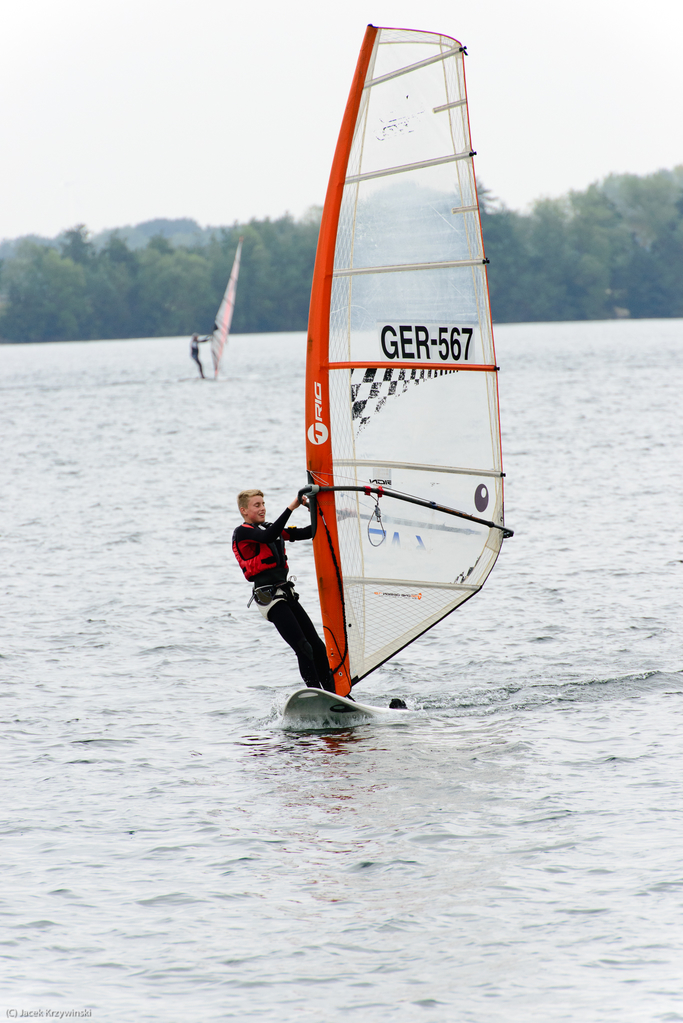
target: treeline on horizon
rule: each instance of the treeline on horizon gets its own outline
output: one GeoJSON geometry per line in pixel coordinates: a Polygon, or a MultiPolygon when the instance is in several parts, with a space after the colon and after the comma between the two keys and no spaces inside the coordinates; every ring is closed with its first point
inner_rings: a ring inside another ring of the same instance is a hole
{"type": "MultiPolygon", "coordinates": [[[[172,244],[162,231],[172,236],[174,221],[159,221],[160,231],[142,247],[132,247],[115,231],[96,244],[82,224],[52,241],[20,240],[0,268],[0,339],[17,342],[163,336],[210,332],[229,275],[239,236],[245,237],[232,331],[238,333],[305,330],[319,221],[314,211],[298,222],[289,216],[198,232],[195,244],[172,244]]],[[[482,189],[482,219],[494,322],[518,322],[683,316],[683,166],[645,176],[611,175],[602,182],[560,198],[538,200],[527,214],[494,203],[489,193],[482,189]]]]}
{"type": "Polygon", "coordinates": [[[165,336],[212,332],[215,315],[227,284],[239,237],[245,237],[232,331],[236,333],[305,330],[318,226],[317,218],[299,223],[287,216],[278,220],[253,221],[248,225],[217,229],[208,239],[190,247],[175,247],[160,233],[150,239],[144,248],[133,249],[114,231],[101,247],[95,245],[82,225],[66,232],[53,244],[25,240],[16,245],[16,255],[3,261],[0,271],[0,339],[19,342],[165,336]]]}

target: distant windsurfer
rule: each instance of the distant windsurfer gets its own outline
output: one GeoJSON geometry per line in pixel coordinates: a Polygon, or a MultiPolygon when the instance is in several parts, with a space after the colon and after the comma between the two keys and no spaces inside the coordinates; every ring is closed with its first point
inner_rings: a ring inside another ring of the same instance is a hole
{"type": "Polygon", "coordinates": [[[209,340],[208,336],[200,337],[197,333],[193,333],[191,340],[191,357],[197,364],[202,378],[205,378],[202,364],[199,355],[199,344],[209,340]]]}
{"type": "Polygon", "coordinates": [[[266,508],[263,492],[257,489],[243,490],[238,496],[238,507],[244,521],[233,533],[233,551],[245,576],[253,585],[253,600],[264,618],[271,622],[296,654],[301,676],[307,686],[336,692],[327,657],[326,648],[293,588],[293,582],[288,580],[288,567],[284,542],[311,539],[312,533],[311,526],[294,527],[286,525],[292,512],[302,504],[307,505],[306,499],[295,498],[273,524],[265,522],[266,508]]]}

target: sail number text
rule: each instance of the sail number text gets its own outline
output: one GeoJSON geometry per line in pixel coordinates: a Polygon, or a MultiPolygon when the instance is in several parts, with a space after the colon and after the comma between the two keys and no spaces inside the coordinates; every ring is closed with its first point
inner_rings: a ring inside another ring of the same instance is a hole
{"type": "Polygon", "coordinates": [[[469,360],[474,328],[469,326],[385,324],[380,326],[380,342],[384,356],[389,359],[454,362],[469,360]]]}

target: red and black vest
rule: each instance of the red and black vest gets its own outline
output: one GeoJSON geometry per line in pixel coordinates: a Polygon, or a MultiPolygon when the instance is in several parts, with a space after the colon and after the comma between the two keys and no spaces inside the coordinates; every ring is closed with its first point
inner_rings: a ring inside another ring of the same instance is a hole
{"type": "Polygon", "coordinates": [[[263,543],[256,539],[260,530],[258,526],[247,523],[243,523],[234,533],[232,546],[234,554],[247,580],[254,582],[271,583],[283,582],[287,579],[288,568],[284,540],[282,535],[271,543],[263,543]],[[254,539],[242,537],[236,538],[238,531],[244,529],[248,529],[256,534],[254,539]],[[258,578],[266,572],[262,581],[258,578]]]}

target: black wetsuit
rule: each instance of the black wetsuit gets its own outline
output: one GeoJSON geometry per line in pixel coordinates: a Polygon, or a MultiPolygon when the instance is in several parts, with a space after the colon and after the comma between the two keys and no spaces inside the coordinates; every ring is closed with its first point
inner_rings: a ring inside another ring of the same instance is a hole
{"type": "Polygon", "coordinates": [[[191,358],[197,363],[202,378],[204,378],[204,373],[203,369],[202,364],[199,357],[199,343],[200,343],[198,339],[193,339],[191,342],[191,358]]]}
{"type": "Polygon", "coordinates": [[[250,579],[255,589],[268,586],[273,594],[280,585],[286,598],[274,602],[266,616],[297,655],[300,675],[307,686],[325,689],[334,693],[335,689],[325,647],[308,615],[287,580],[288,569],[283,540],[292,541],[311,539],[311,527],[285,527],[292,512],[288,507],[275,522],[255,525],[244,524],[236,528],[233,535],[233,548],[238,545],[243,558],[248,559],[260,545],[270,545],[267,560],[273,564],[250,579]]]}

